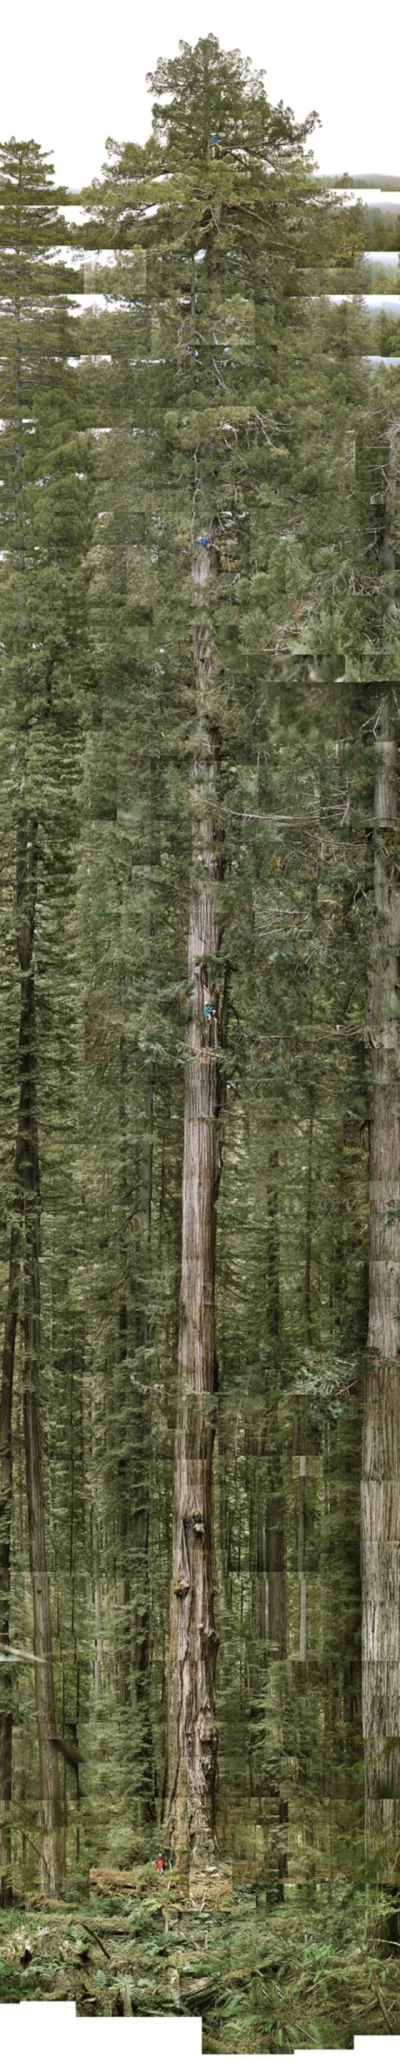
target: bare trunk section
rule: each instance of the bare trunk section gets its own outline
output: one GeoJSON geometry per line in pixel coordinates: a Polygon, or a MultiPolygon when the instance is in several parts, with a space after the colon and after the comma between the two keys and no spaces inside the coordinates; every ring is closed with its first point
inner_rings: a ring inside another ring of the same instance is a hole
{"type": "MultiPolygon", "coordinates": [[[[269,1666],[272,1679],[276,1672],[272,1665],[279,1662],[279,1732],[275,1786],[271,1785],[271,1793],[275,1795],[275,1818],[274,1837],[270,1841],[273,1872],[270,1882],[270,1901],[283,1902],[285,1881],[287,1874],[287,1845],[288,1803],[281,1793],[281,1761],[285,1746],[284,1729],[284,1710],[285,1692],[283,1664],[286,1656],[287,1646],[286,1606],[285,1526],[284,1492],[278,1421],[276,1425],[275,1475],[270,1497],[267,1519],[268,1617],[269,1666]]],[[[275,1708],[278,1701],[275,1693],[275,1708]]]]}
{"type": "Polygon", "coordinates": [[[119,1689],[121,1710],[129,1708],[131,1697],[131,1653],[132,1647],[131,1602],[131,1585],[127,1562],[129,1549],[130,1497],[128,1438],[128,1417],[130,1413],[130,1402],[127,1391],[126,1368],[128,1349],[128,1313],[129,1245],[133,1205],[132,1185],[128,1180],[127,1149],[127,1112],[126,1107],[128,1062],[126,1037],[122,1032],[119,1047],[119,1132],[120,1174],[119,1178],[121,1219],[119,1238],[120,1293],[118,1315],[118,1364],[116,1406],[120,1420],[122,1452],[118,1459],[118,1504],[120,1567],[120,1620],[119,1689]]]}
{"type": "MultiPolygon", "coordinates": [[[[12,1507],[12,1411],[15,1347],[19,1298],[21,1235],[19,1204],[16,1196],[14,1206],[16,1213],[10,1235],[9,1272],[4,1334],[0,1404],[0,1643],[3,1651],[9,1648],[10,1623],[11,1529],[12,1507]]],[[[0,1685],[0,1907],[12,1902],[11,1828],[10,1819],[12,1795],[12,1683],[10,1666],[2,1662],[0,1685]]],[[[17,1153],[21,1134],[21,1111],[20,1107],[18,1132],[17,1153]]]]}
{"type": "Polygon", "coordinates": [[[94,1661],[94,1692],[95,1704],[101,1700],[102,1694],[103,1650],[102,1623],[101,1590],[99,1575],[99,1553],[96,1521],[94,1517],[93,1524],[94,1587],[95,1652],[94,1661]]]}
{"type": "Polygon", "coordinates": [[[152,1064],[148,1080],[139,1171],[139,1205],[136,1273],[138,1288],[136,1319],[136,1346],[139,1357],[139,1387],[135,1392],[133,1412],[133,1538],[134,1560],[133,1570],[134,1602],[132,1627],[133,1641],[133,1695],[137,1718],[137,1740],[142,1772],[141,1789],[138,1799],[138,1818],[140,1827],[155,1818],[155,1767],[150,1704],[150,1591],[149,1568],[149,1499],[150,1495],[149,1464],[151,1431],[148,1363],[145,1356],[149,1341],[150,1276],[151,1256],[153,1169],[154,1084],[155,1070],[152,1064]]]}
{"type": "MultiPolygon", "coordinates": [[[[305,1253],[305,1272],[304,1295],[307,1348],[311,1349],[313,1341],[312,1296],[313,1175],[314,1097],[312,1088],[309,1092],[309,1104],[307,1150],[305,1253]]],[[[305,1668],[307,1660],[307,1579],[305,1551],[306,1497],[306,1484],[307,1456],[303,1452],[299,1457],[298,1543],[299,1611],[299,1663],[305,1668]]]]}
{"type": "Polygon", "coordinates": [[[305,1568],[305,1513],[306,1491],[306,1455],[299,1456],[299,1497],[298,1520],[298,1564],[299,1586],[299,1658],[301,1663],[305,1664],[307,1659],[307,1580],[305,1568]]]}
{"type": "Polygon", "coordinates": [[[57,1896],[61,1887],[64,1865],[61,1797],[58,1762],[52,1654],[52,1637],[49,1584],[46,1565],[40,1431],[37,1388],[38,1372],[38,1299],[39,1292],[38,1247],[38,1225],[34,1208],[27,1232],[25,1259],[25,1296],[24,1319],[25,1357],[24,1382],[24,1428],[30,1559],[33,1599],[34,1639],[37,1662],[35,1677],[39,1756],[41,1887],[46,1895],[57,1896]]]}
{"type": "Polygon", "coordinates": [[[280,1264],[279,1241],[279,1203],[278,1192],[279,1170],[279,1158],[278,1145],[274,1143],[270,1148],[268,1159],[268,1182],[267,1195],[268,1211],[266,1248],[267,1268],[267,1316],[269,1332],[273,1340],[278,1340],[280,1329],[280,1264]]]}
{"type": "MultiPolygon", "coordinates": [[[[268,1905],[283,1901],[287,1865],[285,1829],[288,1817],[288,1805],[281,1795],[281,1760],[284,1747],[283,1727],[284,1689],[282,1665],[286,1655],[285,1507],[277,1392],[275,1375],[267,1402],[267,1415],[262,1447],[268,1456],[267,1481],[263,1489],[259,1547],[259,1566],[265,1568],[260,1597],[260,1635],[266,1650],[263,1659],[263,1697],[266,1715],[265,1763],[262,1806],[267,1901],[268,1905]]],[[[279,1164],[278,1129],[274,1123],[268,1158],[267,1206],[267,1269],[266,1292],[268,1330],[271,1341],[278,1356],[281,1318],[279,1208],[279,1164]]]]}
{"type": "Polygon", "coordinates": [[[284,1749],[284,1671],[282,1667],[286,1654],[286,1598],[284,1498],[277,1405],[273,1396],[262,1432],[256,1466],[255,1495],[258,1510],[257,1565],[259,1596],[259,1624],[256,1628],[258,1647],[254,1672],[256,1694],[250,1716],[259,1723],[261,1706],[265,1728],[265,1738],[262,1745],[260,1810],[264,1840],[264,1879],[268,1905],[283,1901],[287,1866],[285,1829],[288,1816],[288,1805],[281,1795],[281,1760],[284,1749]]]}
{"type": "Polygon", "coordinates": [[[309,1106],[307,1157],[306,1202],[305,1253],[305,1308],[307,1347],[312,1348],[312,1206],[313,1184],[313,1151],[314,1105],[313,1096],[310,1092],[309,1106]]]}
{"type": "MultiPolygon", "coordinates": [[[[12,1493],[12,1419],[15,1355],[19,1304],[25,1194],[29,1153],[30,1065],[30,999],[24,970],[27,947],[29,953],[33,942],[34,909],[27,868],[22,859],[28,836],[27,826],[23,824],[19,831],[16,872],[16,936],[21,975],[21,990],[18,1063],[20,1089],[15,1157],[15,1177],[10,1241],[8,1282],[3,1344],[0,1408],[0,1642],[3,1649],[9,1648],[10,1612],[12,1493]]],[[[0,1904],[11,1900],[11,1846],[10,1815],[12,1795],[12,1681],[10,1668],[3,1664],[0,1681],[0,1904]]]]}
{"type": "MultiPolygon", "coordinates": [[[[150,1443],[150,1404],[147,1351],[149,1345],[155,1067],[150,1065],[145,1083],[141,1138],[136,1160],[136,1186],[129,1170],[127,1135],[128,1054],[125,1036],[120,1041],[120,1196],[121,1218],[120,1249],[121,1289],[119,1312],[119,1408],[122,1432],[122,1451],[118,1463],[119,1535],[121,1577],[120,1698],[122,1711],[127,1712],[126,1736],[131,1754],[134,1739],[134,1811],[136,1826],[140,1829],[155,1818],[155,1767],[150,1704],[150,1599],[149,1554],[150,1443]],[[126,1362],[135,1353],[135,1379],[133,1388],[126,1362]]],[[[152,930],[151,905],[145,945],[145,971],[151,976],[152,930]]],[[[151,863],[143,869],[151,895],[151,867],[153,863],[153,811],[150,807],[151,863]]]]}
{"type": "Polygon", "coordinates": [[[400,898],[396,860],[397,828],[397,750],[393,692],[385,686],[375,733],[376,770],[375,795],[375,921],[371,961],[368,1032],[371,1049],[372,1105],[370,1140],[370,1208],[368,1360],[364,1401],[361,1518],[363,1732],[365,1744],[365,1816],[367,1872],[370,1880],[388,1884],[397,1882],[400,1835],[400,1607],[399,1574],[400,1524],[400,1402],[399,1379],[400,1312],[400,1087],[399,984],[400,898]]]}
{"type": "MultiPolygon", "coordinates": [[[[182,1260],[174,1478],[173,1542],[170,1629],[168,1839],[178,1861],[202,1861],[215,1853],[215,1788],[217,1749],[215,1706],[215,1670],[217,1643],[214,1619],[211,1512],[214,1423],[212,1402],[216,1377],[215,1332],[215,1258],[216,1204],[220,1172],[220,1084],[217,1043],[221,1014],[218,967],[220,941],[215,908],[215,887],[221,871],[216,832],[217,774],[217,744],[212,712],[214,668],[213,644],[206,619],[193,630],[197,695],[196,754],[192,777],[193,859],[188,944],[189,1016],[186,1043],[182,1217],[182,1260]]],[[[217,567],[213,547],[200,543],[193,554],[193,578],[200,593],[217,567]]]]}
{"type": "MultiPolygon", "coordinates": [[[[28,1524],[34,1612],[34,1642],[37,1665],[35,1675],[41,1798],[41,1870],[43,1890],[56,1895],[61,1879],[61,1819],[59,1773],[54,1738],[56,1731],[52,1663],[50,1609],[45,1559],[40,1437],[37,1394],[40,1338],[40,1289],[39,1280],[40,1202],[36,1107],[36,1037],[33,959],[37,882],[37,822],[24,816],[18,825],[16,859],[16,940],[21,976],[21,997],[19,1043],[20,1094],[15,1159],[15,1184],[3,1353],[0,1411],[0,1641],[6,1649],[9,1644],[10,1596],[10,1557],[12,1498],[12,1409],[15,1350],[22,1262],[24,1287],[23,1329],[24,1333],[24,1426],[28,1504],[28,1524]]],[[[0,1718],[0,1790],[2,1825],[0,1837],[0,1897],[4,1903],[11,1894],[11,1867],[10,1816],[12,1781],[12,1718],[10,1669],[5,1668],[2,1678],[3,1707],[0,1718]]]]}
{"type": "MultiPolygon", "coordinates": [[[[20,1296],[21,1264],[23,1245],[24,1205],[29,1155],[30,1070],[30,998],[25,969],[30,959],[33,943],[36,870],[32,881],[27,863],[28,825],[24,822],[19,826],[16,861],[16,939],[21,975],[21,988],[18,1065],[20,1087],[15,1159],[15,1176],[10,1241],[7,1297],[4,1328],[0,1406],[0,1639],[3,1650],[9,1647],[10,1615],[12,1493],[12,1415],[16,1341],[20,1296]]],[[[12,1681],[10,1668],[3,1664],[0,1681],[1,1703],[0,1721],[0,1903],[9,1902],[11,1897],[11,1848],[10,1815],[12,1795],[12,1681]]]]}
{"type": "Polygon", "coordinates": [[[24,1337],[23,1409],[30,1560],[33,1598],[36,1706],[39,1755],[41,1859],[41,1883],[44,1893],[57,1896],[61,1884],[63,1868],[60,1783],[57,1754],[49,1583],[46,1564],[38,1385],[40,1357],[40,1196],[36,1100],[36,1041],[35,980],[33,966],[37,881],[37,823],[32,817],[20,824],[17,846],[17,905],[19,912],[17,938],[23,994],[24,1036],[22,1059],[25,1086],[23,1159],[24,1242],[23,1247],[24,1305],[23,1323],[24,1337]]]}

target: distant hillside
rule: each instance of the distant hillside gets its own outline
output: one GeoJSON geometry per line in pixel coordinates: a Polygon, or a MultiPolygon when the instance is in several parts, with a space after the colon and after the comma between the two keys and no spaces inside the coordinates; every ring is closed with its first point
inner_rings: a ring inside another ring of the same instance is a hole
{"type": "Polygon", "coordinates": [[[375,187],[382,190],[393,191],[400,191],[400,175],[386,175],[375,173],[355,173],[351,175],[346,172],[340,175],[336,173],[331,175],[327,174],[319,174],[322,182],[332,187],[342,187],[346,186],[359,188],[364,187],[368,188],[375,187]]]}

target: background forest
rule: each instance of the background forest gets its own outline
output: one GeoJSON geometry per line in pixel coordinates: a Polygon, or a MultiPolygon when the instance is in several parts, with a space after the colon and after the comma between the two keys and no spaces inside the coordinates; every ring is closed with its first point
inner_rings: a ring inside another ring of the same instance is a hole
{"type": "MultiPolygon", "coordinates": [[[[107,2010],[170,2010],[211,2008],[206,2043],[217,2051],[346,2043],[357,1978],[315,2023],[271,2005],[259,1944],[239,2026],[215,1987],[239,1925],[238,1967],[261,1922],[269,1944],[276,1926],[287,1998],[297,1937],[315,1946],[314,1998],[331,1927],[333,1960],[379,1954],[378,2003],[391,2033],[398,2023],[399,1669],[400,1418],[398,1396],[400,1239],[399,846],[397,794],[400,676],[399,542],[400,300],[396,300],[399,219],[392,194],[389,219],[318,179],[307,145],[313,125],[268,102],[262,76],[210,36],[156,68],[149,144],[108,144],[103,178],[78,197],[56,188],[51,165],[37,144],[12,140],[0,148],[1,322],[0,780],[1,898],[0,1886],[2,1907],[63,1899],[79,1910],[103,1895],[102,1942],[118,1890],[121,1932],[167,1911],[213,1912],[204,1968],[183,1987],[175,1935],[171,1988],[165,1994],[141,1938],[142,1992],[120,1975],[107,2010]]],[[[80,1995],[102,2011],[93,1976],[80,1995]]],[[[0,1997],[15,1995],[5,1957],[0,1997]]],[[[41,1962],[34,1995],[47,1991],[41,1962]]]]}

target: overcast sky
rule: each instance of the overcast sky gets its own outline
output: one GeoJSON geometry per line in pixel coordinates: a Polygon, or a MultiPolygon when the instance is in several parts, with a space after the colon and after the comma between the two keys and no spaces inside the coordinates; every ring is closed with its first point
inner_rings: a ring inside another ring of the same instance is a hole
{"type": "Polygon", "coordinates": [[[101,0],[68,0],[63,9],[59,0],[21,0],[3,10],[1,41],[0,139],[34,137],[44,149],[53,151],[58,179],[76,187],[101,171],[106,136],[144,141],[152,123],[145,75],[160,55],[175,55],[180,37],[192,43],[212,30],[224,48],[238,47],[265,71],[267,91],[272,101],[284,100],[300,120],[312,107],[318,110],[322,125],[312,140],[318,163],[324,171],[378,170],[400,175],[399,70],[400,43],[400,9],[397,0],[388,0],[381,11],[365,0],[279,0],[268,7],[263,0],[211,0],[205,5],[193,0],[101,0]]]}

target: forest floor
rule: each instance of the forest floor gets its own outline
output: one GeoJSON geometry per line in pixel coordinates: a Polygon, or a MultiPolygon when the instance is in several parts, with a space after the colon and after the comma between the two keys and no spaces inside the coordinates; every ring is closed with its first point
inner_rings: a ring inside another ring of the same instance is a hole
{"type": "Polygon", "coordinates": [[[379,2035],[400,2033],[400,1948],[385,1958],[366,1947],[365,1899],[345,1883],[319,1886],[312,1896],[299,1887],[287,1886],[284,1904],[267,1910],[264,1893],[249,1886],[233,1889],[228,1902],[224,1886],[220,1906],[179,1887],[173,1872],[157,1875],[151,1865],[131,1874],[129,1889],[122,1871],[91,1871],[90,1899],[47,1903],[33,1894],[23,1907],[0,1912],[0,2004],[25,2000],[74,2000],[80,2016],[193,2015],[203,2018],[203,2053],[291,2053],[297,2048],[352,2048],[355,2033],[379,2035]]]}

